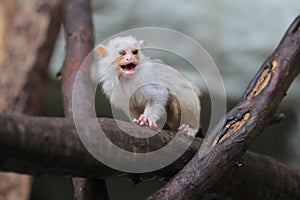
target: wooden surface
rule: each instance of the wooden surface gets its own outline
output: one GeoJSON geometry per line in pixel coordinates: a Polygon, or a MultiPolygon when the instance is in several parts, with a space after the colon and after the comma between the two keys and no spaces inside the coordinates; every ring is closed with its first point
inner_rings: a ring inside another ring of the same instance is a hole
{"type": "MultiPolygon", "coordinates": [[[[15,1],[1,1],[1,5],[8,8],[1,8],[6,10],[5,15],[1,15],[0,30],[0,37],[6,37],[0,40],[5,42],[0,45],[0,60],[2,60],[0,67],[0,110],[10,113],[20,114],[37,115],[39,112],[41,102],[41,96],[49,60],[51,55],[59,28],[60,20],[59,0],[45,0],[41,1],[37,0],[29,0],[25,1],[22,7],[16,13],[12,13],[15,1]]],[[[29,198],[31,183],[31,178],[28,176],[9,173],[0,173],[0,199],[7,200],[25,200],[29,198]]]]}
{"type": "MultiPolygon", "coordinates": [[[[243,96],[241,101],[232,109],[228,112],[224,118],[219,121],[215,128],[205,139],[204,144],[189,163],[161,189],[151,196],[149,199],[197,199],[201,197],[211,188],[234,167],[252,142],[263,130],[271,122],[280,118],[277,112],[278,107],[284,97],[289,87],[298,74],[300,70],[300,16],[295,19],[289,28],[275,51],[266,60],[253,79],[250,83],[243,96]]],[[[278,197],[282,197],[281,199],[298,199],[280,194],[273,190],[263,191],[268,195],[268,199],[279,199],[278,197]]],[[[254,199],[262,199],[259,195],[254,199]]],[[[292,190],[299,190],[299,185],[297,187],[292,190]]],[[[252,191],[261,194],[263,194],[258,191],[252,191]]],[[[280,182],[277,184],[285,184],[280,182]]]]}
{"type": "MultiPolygon", "coordinates": [[[[201,138],[196,138],[190,147],[182,156],[169,166],[153,172],[141,174],[133,174],[121,172],[108,167],[100,162],[91,155],[82,144],[75,128],[73,120],[69,118],[27,117],[0,113],[0,137],[3,138],[0,142],[0,170],[11,171],[34,175],[59,175],[77,177],[100,178],[105,178],[120,177],[133,179],[137,181],[149,180],[170,180],[179,170],[183,168],[194,155],[200,147],[203,141],[201,138]]],[[[300,185],[300,174],[299,170],[292,169],[267,156],[260,155],[252,152],[247,151],[245,154],[234,167],[221,177],[215,187],[211,188],[207,193],[216,193],[236,199],[257,199],[258,196],[262,199],[268,199],[269,195],[268,191],[271,187],[272,194],[278,196],[285,195],[291,199],[295,199],[300,198],[300,190],[293,190],[300,185]]],[[[149,139],[142,139],[131,137],[124,133],[141,134],[149,134],[152,132],[148,128],[137,126],[131,123],[119,121],[116,124],[115,120],[106,118],[97,119],[102,129],[110,140],[121,148],[131,152],[149,152],[159,149],[172,140],[177,132],[163,131],[158,135],[149,139]],[[117,126],[122,123],[122,130],[117,126]]],[[[93,120],[86,119],[86,127],[89,132],[95,132],[90,123],[93,120]]]]}

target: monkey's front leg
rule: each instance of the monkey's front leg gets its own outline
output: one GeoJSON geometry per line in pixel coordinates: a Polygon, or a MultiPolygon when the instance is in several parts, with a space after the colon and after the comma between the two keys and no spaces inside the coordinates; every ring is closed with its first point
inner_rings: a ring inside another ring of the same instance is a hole
{"type": "Polygon", "coordinates": [[[153,129],[159,129],[158,124],[157,126],[157,121],[163,118],[164,117],[166,117],[166,113],[165,106],[155,103],[157,104],[151,104],[146,106],[143,114],[141,115],[140,115],[139,119],[134,119],[133,122],[134,123],[138,125],[144,126],[148,126],[153,129]]]}

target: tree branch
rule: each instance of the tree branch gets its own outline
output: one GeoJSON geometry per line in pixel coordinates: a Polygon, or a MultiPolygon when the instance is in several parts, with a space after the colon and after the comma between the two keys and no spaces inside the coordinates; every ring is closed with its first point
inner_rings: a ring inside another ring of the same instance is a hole
{"type": "MultiPolygon", "coordinates": [[[[202,139],[196,138],[188,150],[177,160],[169,166],[154,172],[141,174],[130,174],[111,169],[94,158],[85,148],[82,144],[77,133],[72,119],[64,118],[28,117],[12,115],[0,113],[0,159],[0,169],[2,170],[37,175],[51,174],[78,177],[99,178],[118,177],[144,179],[168,180],[174,175],[190,160],[200,147],[202,143],[202,139]]],[[[246,152],[237,165],[236,163],[226,176],[222,176],[216,187],[208,191],[214,193],[217,191],[225,196],[230,196],[236,199],[257,199],[258,196],[265,200],[268,196],[269,187],[278,192],[277,194],[285,195],[291,199],[296,199],[300,197],[300,190],[295,190],[300,184],[300,172],[289,168],[269,157],[260,155],[250,152],[246,152]]],[[[122,124],[122,131],[114,120],[101,118],[99,121],[102,129],[113,143],[128,151],[141,152],[145,152],[152,151],[161,147],[173,139],[176,133],[169,131],[163,131],[157,137],[153,137],[149,140],[130,137],[123,132],[130,132],[133,134],[150,134],[151,130],[147,128],[134,125],[130,123],[118,121],[122,124]]],[[[86,127],[90,132],[94,132],[88,122],[86,127]]]]}
{"type": "MultiPolygon", "coordinates": [[[[63,3],[63,18],[67,41],[67,53],[62,71],[62,90],[64,110],[66,117],[73,117],[71,116],[80,117],[91,116],[93,98],[92,100],[91,86],[89,88],[90,76],[90,66],[81,66],[82,62],[91,51],[92,51],[94,43],[93,26],[91,16],[91,12],[90,1],[82,0],[65,0],[63,3]],[[72,109],[72,95],[76,77],[81,80],[76,87],[80,88],[80,94],[77,95],[78,100],[83,109],[76,113],[72,109]]],[[[74,191],[74,199],[82,200],[97,199],[109,199],[106,187],[105,180],[87,180],[76,178],[73,179],[74,191]]]]}
{"type": "MultiPolygon", "coordinates": [[[[1,1],[2,6],[6,5],[9,9],[2,13],[6,13],[7,20],[4,43],[5,50],[5,56],[3,62],[0,66],[0,110],[4,110],[7,112],[21,114],[36,115],[39,113],[44,84],[48,65],[60,27],[60,0],[28,0],[23,3],[22,7],[15,12],[15,1],[1,1]]],[[[15,199],[27,199],[30,193],[31,181],[31,177],[14,174],[0,173],[0,199],[10,200],[15,199]]]]}
{"type": "Polygon", "coordinates": [[[9,27],[10,27],[13,21],[14,17],[16,13],[16,1],[14,0],[2,0],[0,3],[0,66],[5,56],[5,43],[8,31],[9,31],[9,27]]]}
{"type": "Polygon", "coordinates": [[[45,79],[49,61],[51,57],[60,26],[60,0],[43,1],[37,0],[27,0],[16,15],[12,24],[8,31],[5,46],[6,56],[0,68],[0,88],[2,95],[0,99],[0,110],[4,110],[8,112],[23,114],[35,115],[39,113],[40,100],[43,89],[43,83],[45,79]]]}
{"type": "Polygon", "coordinates": [[[73,115],[78,117],[89,116],[93,109],[91,103],[93,100],[91,94],[91,88],[89,88],[90,76],[90,66],[81,66],[84,60],[87,56],[93,49],[94,41],[93,26],[92,22],[91,15],[90,1],[82,0],[64,0],[63,3],[63,19],[67,43],[67,49],[66,56],[62,70],[62,88],[63,104],[66,117],[72,117],[73,115]],[[77,86],[82,94],[78,95],[79,100],[82,104],[83,109],[81,109],[82,113],[74,113],[72,109],[72,94],[75,83],[76,78],[80,79],[77,86]]]}
{"type": "MultiPolygon", "coordinates": [[[[161,189],[151,196],[149,199],[197,199],[202,196],[209,190],[233,168],[240,159],[251,143],[273,119],[279,105],[285,95],[288,88],[299,72],[300,68],[300,17],[297,17],[287,31],[279,45],[272,55],[266,60],[247,88],[240,103],[239,103],[230,111],[226,115],[217,125],[215,129],[211,132],[205,140],[206,145],[202,147],[188,164],[161,189]]],[[[278,198],[278,191],[274,190],[268,190],[268,199],[274,199],[278,198]]],[[[300,186],[296,186],[289,191],[292,193],[300,186]]],[[[261,199],[259,195],[255,199],[261,199]]]]}

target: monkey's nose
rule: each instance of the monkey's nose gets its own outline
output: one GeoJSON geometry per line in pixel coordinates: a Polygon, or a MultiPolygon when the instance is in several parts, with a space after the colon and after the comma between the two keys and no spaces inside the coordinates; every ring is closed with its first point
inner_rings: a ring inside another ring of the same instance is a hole
{"type": "Polygon", "coordinates": [[[135,58],[131,56],[129,57],[128,57],[125,59],[129,62],[131,62],[135,61],[135,58]]]}

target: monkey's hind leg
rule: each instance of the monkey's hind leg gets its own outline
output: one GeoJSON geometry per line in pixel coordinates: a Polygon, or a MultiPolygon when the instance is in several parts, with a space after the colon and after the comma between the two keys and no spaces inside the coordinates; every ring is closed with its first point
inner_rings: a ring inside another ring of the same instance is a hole
{"type": "Polygon", "coordinates": [[[182,124],[178,129],[178,131],[183,133],[189,136],[195,137],[195,136],[197,132],[196,130],[192,128],[188,125],[186,124],[182,124]]]}

